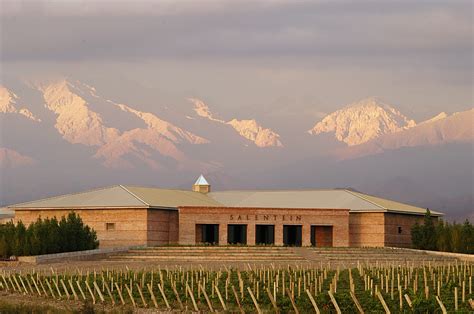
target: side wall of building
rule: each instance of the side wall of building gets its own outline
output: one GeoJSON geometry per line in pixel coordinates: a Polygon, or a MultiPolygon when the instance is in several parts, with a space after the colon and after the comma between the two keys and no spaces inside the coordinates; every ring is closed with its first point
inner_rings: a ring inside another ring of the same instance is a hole
{"type": "MultiPolygon", "coordinates": [[[[111,247],[116,247],[134,245],[146,245],[148,236],[147,233],[147,209],[137,208],[132,208],[128,209],[74,209],[74,211],[82,218],[83,222],[92,228],[97,232],[97,236],[100,243],[100,248],[111,247]]],[[[38,217],[47,218],[57,217],[59,220],[62,216],[66,216],[72,211],[67,209],[62,210],[50,209],[52,210],[23,209],[15,211],[15,222],[20,220],[27,226],[31,223],[36,221],[38,217]]]]}
{"type": "Polygon", "coordinates": [[[174,244],[178,243],[178,224],[179,214],[177,210],[170,210],[148,209],[147,214],[147,246],[154,246],[166,244],[174,244]]]}
{"type": "Polygon", "coordinates": [[[242,224],[247,225],[247,245],[256,245],[255,237],[256,225],[275,225],[275,245],[283,245],[283,225],[302,225],[302,246],[311,246],[311,226],[332,226],[333,234],[333,240],[332,245],[336,247],[349,247],[349,209],[304,209],[264,208],[191,207],[179,207],[179,244],[190,245],[196,244],[196,224],[219,224],[219,244],[227,244],[227,224],[242,224]]]}
{"type": "Polygon", "coordinates": [[[359,213],[351,212],[349,217],[350,223],[349,229],[350,237],[350,247],[383,247],[385,244],[385,217],[383,212],[377,213],[359,213]]]}
{"type": "MultiPolygon", "coordinates": [[[[420,215],[415,215],[392,213],[385,213],[385,246],[394,247],[400,247],[409,248],[412,246],[411,237],[411,228],[416,222],[423,223],[424,216],[420,215]]],[[[436,221],[437,221],[437,218],[432,218],[436,221]]]]}

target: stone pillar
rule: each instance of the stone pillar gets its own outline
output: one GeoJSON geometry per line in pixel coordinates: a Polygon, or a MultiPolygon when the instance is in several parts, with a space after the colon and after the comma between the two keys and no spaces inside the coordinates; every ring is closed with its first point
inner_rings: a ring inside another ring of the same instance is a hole
{"type": "Polygon", "coordinates": [[[223,224],[219,224],[219,245],[227,245],[228,243],[228,235],[227,224],[225,223],[223,224]]]}
{"type": "Polygon", "coordinates": [[[256,230],[256,226],[254,223],[250,223],[248,224],[247,225],[247,245],[252,245],[250,246],[256,245],[256,238],[255,234],[256,230]]]}
{"type": "Polygon", "coordinates": [[[276,223],[274,229],[275,232],[274,237],[275,241],[275,245],[279,246],[283,246],[283,224],[281,223],[276,223]]]}
{"type": "Polygon", "coordinates": [[[307,224],[303,224],[302,227],[302,246],[311,246],[311,225],[307,224]]]}

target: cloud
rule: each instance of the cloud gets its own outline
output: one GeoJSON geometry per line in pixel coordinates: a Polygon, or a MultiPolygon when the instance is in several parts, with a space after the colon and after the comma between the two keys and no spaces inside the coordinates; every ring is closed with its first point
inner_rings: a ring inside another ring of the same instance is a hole
{"type": "Polygon", "coordinates": [[[262,1],[258,2],[238,1],[76,1],[12,2],[3,2],[1,49],[3,61],[50,60],[61,61],[108,60],[135,60],[169,58],[187,59],[192,58],[229,58],[247,60],[262,58],[317,58],[352,64],[376,59],[391,63],[415,62],[443,64],[449,66],[464,66],[470,63],[472,48],[471,44],[472,20],[469,0],[465,2],[359,1],[262,1]]]}

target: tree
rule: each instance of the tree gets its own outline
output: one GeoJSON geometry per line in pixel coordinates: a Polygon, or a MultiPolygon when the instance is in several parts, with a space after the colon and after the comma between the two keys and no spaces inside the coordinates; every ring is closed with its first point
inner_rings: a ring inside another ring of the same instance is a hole
{"type": "Polygon", "coordinates": [[[424,223],[422,227],[422,243],[423,249],[430,250],[436,250],[437,248],[437,242],[436,231],[431,214],[429,209],[427,209],[424,219],[424,223]]]}
{"type": "Polygon", "coordinates": [[[73,212],[70,212],[67,217],[62,217],[59,223],[56,217],[43,219],[40,217],[34,222],[27,227],[20,221],[16,225],[11,222],[0,226],[0,257],[7,258],[13,255],[35,255],[84,250],[97,248],[99,244],[97,237],[96,232],[88,226],[84,224],[80,216],[73,212]]]}

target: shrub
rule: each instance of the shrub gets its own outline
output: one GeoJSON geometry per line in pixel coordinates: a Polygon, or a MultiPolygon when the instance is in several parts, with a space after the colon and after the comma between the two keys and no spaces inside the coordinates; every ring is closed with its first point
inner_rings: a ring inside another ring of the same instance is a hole
{"type": "Polygon", "coordinates": [[[27,228],[20,220],[16,225],[11,222],[0,226],[0,257],[6,258],[13,255],[18,256],[36,255],[45,254],[86,250],[97,248],[99,244],[97,237],[96,232],[88,226],[84,224],[80,216],[73,212],[70,212],[67,217],[62,217],[59,223],[56,217],[46,219],[38,218],[36,222],[30,224],[27,228]]]}

